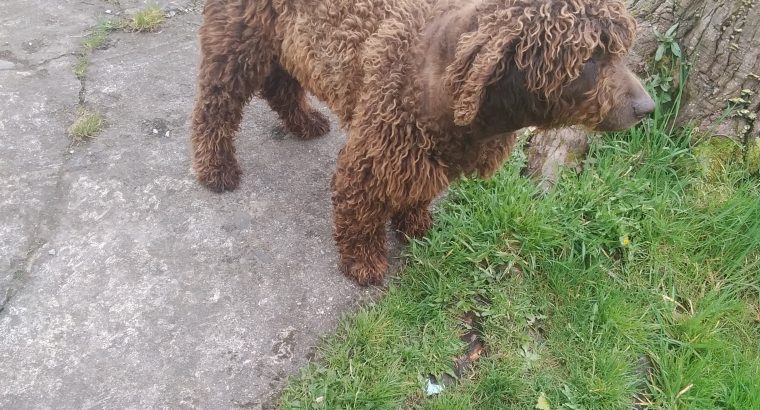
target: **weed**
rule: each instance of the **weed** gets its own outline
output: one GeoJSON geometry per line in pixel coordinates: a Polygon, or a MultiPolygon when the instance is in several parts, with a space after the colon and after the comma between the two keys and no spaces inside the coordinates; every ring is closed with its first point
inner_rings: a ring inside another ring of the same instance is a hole
{"type": "Polygon", "coordinates": [[[140,32],[151,32],[156,31],[165,20],[165,15],[163,11],[160,7],[153,5],[155,6],[149,6],[135,13],[130,20],[128,24],[128,28],[133,31],[140,32]]]}
{"type": "Polygon", "coordinates": [[[89,65],[90,60],[88,54],[80,54],[78,57],[74,66],[74,73],[77,79],[84,80],[87,76],[89,65]]]}
{"type": "Polygon", "coordinates": [[[86,79],[90,61],[90,57],[94,50],[102,48],[106,43],[109,33],[124,28],[124,23],[122,20],[114,19],[102,21],[93,27],[82,42],[80,51],[74,67],[74,73],[78,80],[82,80],[86,79]]]}
{"type": "Polygon", "coordinates": [[[658,46],[656,50],[653,64],[654,72],[648,79],[649,86],[654,90],[658,100],[661,104],[666,105],[679,97],[673,94],[678,90],[681,83],[685,81],[681,48],[677,41],[676,35],[679,24],[673,24],[663,35],[655,30],[655,35],[658,42],[658,46]]]}
{"type": "Polygon", "coordinates": [[[156,31],[161,24],[165,20],[165,16],[161,8],[157,6],[149,6],[137,12],[128,20],[120,19],[110,19],[101,21],[94,27],[90,31],[82,42],[78,58],[74,67],[74,74],[80,80],[86,79],[90,61],[90,56],[95,50],[103,48],[106,44],[110,33],[121,30],[140,32],[149,32],[156,31]]]}
{"type": "Polygon", "coordinates": [[[126,21],[119,19],[108,19],[101,22],[94,27],[82,44],[82,45],[86,50],[93,51],[104,46],[107,40],[108,34],[114,31],[121,30],[126,26],[126,21]]]}
{"type": "Polygon", "coordinates": [[[68,130],[70,135],[75,142],[80,142],[95,137],[100,132],[104,125],[104,117],[99,113],[82,109],[79,113],[77,118],[68,130]]]}

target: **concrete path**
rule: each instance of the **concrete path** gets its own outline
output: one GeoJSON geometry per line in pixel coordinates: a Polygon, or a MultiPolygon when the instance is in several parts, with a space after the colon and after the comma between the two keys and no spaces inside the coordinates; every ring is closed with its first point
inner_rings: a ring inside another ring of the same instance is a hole
{"type": "Polygon", "coordinates": [[[306,363],[320,337],[332,331],[341,315],[374,295],[350,282],[338,273],[331,233],[329,182],[343,135],[335,124],[329,137],[305,143],[281,132],[277,118],[262,101],[254,100],[247,110],[237,148],[245,175],[239,190],[223,195],[213,194],[195,183],[189,163],[189,115],[193,103],[198,56],[196,32],[200,22],[198,1],[158,1],[172,16],[158,33],[112,33],[104,48],[94,51],[86,81],[78,81],[72,72],[83,37],[99,20],[117,14],[128,15],[145,4],[136,0],[3,0],[0,15],[0,322],[0,408],[270,408],[284,379],[306,363]],[[66,132],[81,105],[103,113],[108,126],[94,140],[74,145],[66,132]]]}

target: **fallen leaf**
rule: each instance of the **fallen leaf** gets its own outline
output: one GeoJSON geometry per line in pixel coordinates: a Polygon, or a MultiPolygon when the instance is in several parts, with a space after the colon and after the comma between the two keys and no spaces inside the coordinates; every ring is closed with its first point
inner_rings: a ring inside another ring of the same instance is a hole
{"type": "Polygon", "coordinates": [[[541,392],[536,405],[535,406],[536,409],[543,410],[551,410],[551,407],[549,402],[544,392],[541,392]]]}

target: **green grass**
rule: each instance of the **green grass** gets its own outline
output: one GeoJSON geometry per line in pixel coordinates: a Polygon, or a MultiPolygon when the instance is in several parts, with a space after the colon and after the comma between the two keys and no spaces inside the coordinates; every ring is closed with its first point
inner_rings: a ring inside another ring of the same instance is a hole
{"type": "Polygon", "coordinates": [[[658,111],[656,118],[629,132],[593,140],[586,168],[580,175],[565,172],[549,194],[519,174],[525,160],[520,151],[489,181],[465,180],[457,184],[436,211],[436,225],[424,240],[413,242],[408,249],[407,265],[380,301],[347,318],[321,348],[318,359],[290,381],[280,401],[284,409],[535,409],[542,395],[550,409],[760,409],[760,179],[732,156],[722,163],[719,177],[692,154],[689,131],[672,132],[665,124],[666,115],[658,111]],[[462,314],[474,311],[481,319],[486,352],[471,371],[434,398],[424,394],[426,376],[452,372],[452,359],[464,352],[462,314]]]}
{"type": "Polygon", "coordinates": [[[88,72],[91,54],[96,50],[105,47],[110,33],[121,30],[139,32],[156,32],[165,19],[165,15],[162,9],[154,5],[150,5],[138,11],[130,19],[118,19],[118,18],[103,20],[90,30],[82,42],[78,57],[74,65],[73,70],[76,77],[80,80],[86,80],[88,72]]]}
{"type": "Polygon", "coordinates": [[[91,54],[96,50],[103,47],[106,43],[109,34],[114,31],[125,28],[125,24],[122,20],[116,19],[104,20],[93,27],[82,42],[78,57],[73,69],[76,77],[80,80],[86,79],[90,61],[91,54]]]}
{"type": "Polygon", "coordinates": [[[105,124],[103,116],[99,113],[82,109],[79,113],[77,118],[73,124],[69,128],[69,134],[75,142],[80,142],[95,137],[102,129],[105,124]]]}
{"type": "Polygon", "coordinates": [[[90,60],[88,53],[84,53],[79,55],[73,68],[76,78],[80,80],[84,80],[87,76],[90,60]]]}
{"type": "Polygon", "coordinates": [[[134,14],[128,23],[128,28],[133,31],[142,32],[151,32],[156,31],[165,20],[165,15],[163,11],[160,7],[153,5],[140,10],[134,14]]]}
{"type": "Polygon", "coordinates": [[[104,46],[110,33],[124,28],[126,23],[122,20],[118,19],[110,19],[102,21],[94,27],[82,43],[84,49],[91,52],[104,46]]]}

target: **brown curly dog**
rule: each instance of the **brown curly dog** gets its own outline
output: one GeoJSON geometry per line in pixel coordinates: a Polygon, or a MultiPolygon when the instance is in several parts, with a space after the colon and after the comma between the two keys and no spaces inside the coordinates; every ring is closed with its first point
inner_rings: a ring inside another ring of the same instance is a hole
{"type": "Polygon", "coordinates": [[[623,61],[634,39],[636,24],[619,0],[207,0],[200,34],[202,57],[199,78],[199,92],[193,116],[193,164],[199,180],[214,191],[234,190],[241,175],[232,141],[241,121],[242,108],[255,94],[265,99],[292,133],[307,140],[327,133],[329,121],[307,103],[306,89],[331,107],[347,130],[347,141],[340,153],[333,182],[334,231],[344,272],[361,284],[380,283],[387,268],[385,225],[389,219],[396,230],[409,237],[421,237],[431,225],[430,202],[454,180],[463,174],[489,177],[499,168],[514,143],[514,131],[527,126],[549,128],[579,123],[595,130],[618,130],[630,127],[652,111],[655,104],[623,61]]]}

